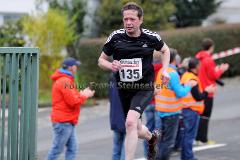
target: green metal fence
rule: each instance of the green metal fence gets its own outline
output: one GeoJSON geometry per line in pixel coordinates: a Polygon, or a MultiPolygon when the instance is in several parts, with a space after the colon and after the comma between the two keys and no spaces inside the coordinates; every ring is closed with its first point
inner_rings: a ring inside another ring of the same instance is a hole
{"type": "Polygon", "coordinates": [[[0,47],[0,115],[0,160],[31,160],[36,159],[37,141],[36,137],[37,121],[37,109],[38,87],[38,75],[39,71],[38,67],[39,63],[39,52],[38,48],[12,47],[0,47]]]}

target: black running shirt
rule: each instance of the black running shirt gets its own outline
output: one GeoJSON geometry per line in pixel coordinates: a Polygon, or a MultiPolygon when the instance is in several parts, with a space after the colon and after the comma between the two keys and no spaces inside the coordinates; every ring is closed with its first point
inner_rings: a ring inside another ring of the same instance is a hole
{"type": "Polygon", "coordinates": [[[159,51],[163,47],[164,43],[159,35],[155,32],[150,31],[146,29],[141,29],[141,35],[138,37],[129,37],[126,33],[125,29],[121,29],[113,32],[108,38],[106,42],[103,47],[102,51],[108,56],[112,56],[114,60],[119,60],[122,64],[122,69],[118,73],[116,77],[118,82],[129,83],[153,83],[154,79],[154,70],[152,65],[153,55],[153,51],[155,50],[159,51]]]}

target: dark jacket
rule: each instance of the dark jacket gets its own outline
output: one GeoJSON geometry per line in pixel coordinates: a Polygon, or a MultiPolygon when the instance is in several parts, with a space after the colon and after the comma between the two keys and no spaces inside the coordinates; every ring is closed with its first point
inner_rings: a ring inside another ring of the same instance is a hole
{"type": "Polygon", "coordinates": [[[120,99],[118,94],[118,90],[117,88],[115,76],[112,74],[111,74],[109,82],[110,82],[109,93],[110,111],[110,125],[112,130],[121,132],[125,132],[125,118],[122,107],[120,99]]]}

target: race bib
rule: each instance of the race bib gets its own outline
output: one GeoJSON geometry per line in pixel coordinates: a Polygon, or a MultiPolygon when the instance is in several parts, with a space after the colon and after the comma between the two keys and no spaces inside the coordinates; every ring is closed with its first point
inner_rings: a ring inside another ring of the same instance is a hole
{"type": "Polygon", "coordinates": [[[133,59],[121,59],[120,62],[122,67],[121,68],[119,71],[120,79],[120,81],[125,82],[132,82],[137,81],[141,79],[142,79],[142,59],[140,58],[135,58],[133,59]]]}

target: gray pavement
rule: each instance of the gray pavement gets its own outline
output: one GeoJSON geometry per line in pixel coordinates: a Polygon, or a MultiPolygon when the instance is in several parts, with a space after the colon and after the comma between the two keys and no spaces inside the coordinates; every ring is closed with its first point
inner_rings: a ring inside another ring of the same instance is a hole
{"type": "MultiPolygon", "coordinates": [[[[224,79],[226,84],[224,88],[219,87],[215,100],[212,118],[210,125],[210,139],[218,142],[216,143],[226,144],[226,146],[222,147],[203,150],[196,152],[196,155],[199,160],[239,160],[240,136],[240,92],[240,77],[229,79],[224,79]]],[[[99,105],[91,107],[86,107],[82,108],[78,126],[77,125],[78,145],[79,146],[78,153],[78,160],[111,160],[112,140],[112,133],[109,126],[109,121],[108,117],[109,107],[107,100],[98,101],[99,105]]],[[[52,130],[49,116],[50,112],[50,108],[39,109],[38,120],[38,159],[42,160],[46,157],[49,147],[50,149],[52,138],[52,130]]],[[[143,151],[142,142],[140,139],[135,158],[143,158],[143,151]]],[[[176,160],[180,158],[176,156],[171,159],[176,160]]],[[[62,155],[60,159],[64,159],[62,155]]]]}

